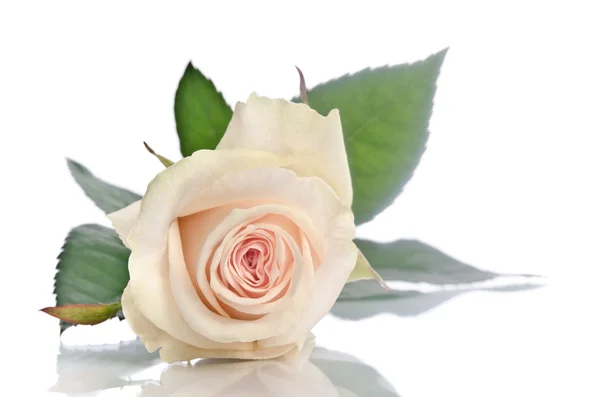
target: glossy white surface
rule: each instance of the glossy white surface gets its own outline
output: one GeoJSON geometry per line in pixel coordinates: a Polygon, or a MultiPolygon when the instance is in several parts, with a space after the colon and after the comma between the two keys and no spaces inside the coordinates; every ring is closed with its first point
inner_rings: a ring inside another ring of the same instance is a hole
{"type": "MultiPolygon", "coordinates": [[[[356,322],[327,317],[315,329],[317,347],[308,363],[305,356],[295,360],[268,362],[242,362],[198,361],[189,367],[185,364],[168,365],[160,362],[155,354],[148,354],[123,323],[116,321],[93,328],[68,330],[63,336],[63,344],[59,347],[54,320],[36,315],[34,331],[38,340],[27,344],[35,356],[27,366],[13,372],[11,382],[17,380],[19,388],[33,395],[106,396],[252,396],[268,395],[285,396],[441,396],[542,396],[572,393],[581,396],[597,396],[597,368],[593,363],[600,352],[596,339],[599,329],[595,320],[586,312],[573,307],[560,313],[565,293],[583,302],[586,297],[563,286],[549,285],[539,289],[510,293],[475,292],[462,295],[417,317],[402,317],[384,314],[356,322]],[[103,341],[111,342],[106,345],[82,346],[86,343],[99,343],[103,341]],[[122,338],[131,341],[119,343],[122,338]]],[[[424,296],[395,304],[399,310],[419,310],[430,305],[435,296],[424,296]]]]}
{"type": "Polygon", "coordinates": [[[598,108],[600,89],[597,16],[593,2],[466,2],[424,1],[402,2],[239,2],[113,3],[23,1],[0,4],[0,119],[2,238],[2,378],[5,394],[37,396],[84,395],[111,396],[209,396],[225,384],[228,395],[269,395],[257,387],[286,391],[273,395],[362,396],[596,396],[600,395],[598,379],[600,350],[598,315],[600,267],[600,150],[598,108]],[[316,358],[302,366],[277,363],[195,365],[189,368],[155,363],[137,344],[114,345],[134,338],[124,321],[66,331],[60,343],[56,321],[36,310],[53,304],[52,285],[56,255],[69,229],[86,222],[108,225],[107,218],[86,199],[67,172],[64,156],[81,161],[100,177],[141,193],[161,165],[143,149],[142,140],[173,160],[179,157],[172,110],[174,90],[189,59],[214,81],[231,105],[251,93],[289,98],[297,92],[296,64],[302,67],[309,86],[365,67],[416,60],[447,46],[451,46],[439,80],[428,148],[416,173],[397,202],[369,224],[359,227],[359,236],[377,239],[418,238],[474,266],[499,272],[544,274],[546,287],[507,293],[480,291],[462,294],[436,306],[448,293],[420,296],[386,304],[359,304],[338,310],[372,316],[355,322],[328,315],[314,330],[317,340],[316,358]],[[109,345],[80,350],[86,345],[109,345]]]}

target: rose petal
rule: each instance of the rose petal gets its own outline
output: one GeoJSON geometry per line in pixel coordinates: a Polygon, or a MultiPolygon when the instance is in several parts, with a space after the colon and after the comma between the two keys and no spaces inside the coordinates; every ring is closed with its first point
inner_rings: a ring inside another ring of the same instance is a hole
{"type": "MultiPolygon", "coordinates": [[[[292,302],[280,293],[288,286],[288,281],[291,277],[292,283],[290,289],[285,291],[287,296],[293,296],[300,282],[308,282],[314,272],[310,256],[302,257],[299,249],[293,238],[284,230],[274,225],[262,224],[261,227],[270,228],[284,239],[292,251],[294,261],[291,265],[292,274],[275,287],[270,289],[262,296],[257,298],[243,297],[238,296],[225,286],[216,275],[219,264],[218,260],[213,259],[211,266],[211,276],[210,285],[212,289],[221,301],[240,312],[250,314],[264,314],[284,309],[292,302]],[[310,269],[305,269],[299,266],[303,261],[305,267],[310,267],[310,269]]],[[[215,258],[222,254],[223,249],[220,246],[215,252],[215,258]]]]}
{"type": "Polygon", "coordinates": [[[115,230],[126,247],[130,248],[127,238],[129,234],[135,225],[139,215],[141,204],[141,200],[139,200],[122,209],[107,215],[115,230]]]}
{"type": "MultiPolygon", "coordinates": [[[[313,295],[310,297],[309,310],[301,314],[294,326],[294,331],[271,338],[262,343],[266,346],[274,346],[284,344],[302,337],[314,327],[332,308],[344,285],[348,275],[351,271],[356,262],[357,254],[357,249],[352,241],[336,240],[330,240],[329,250],[323,263],[317,270],[314,276],[315,282],[313,295]]],[[[309,251],[308,242],[304,247],[305,251],[309,251]]]]}
{"type": "Polygon", "coordinates": [[[160,355],[163,360],[169,363],[190,360],[201,357],[241,359],[267,359],[280,356],[294,349],[302,349],[302,341],[286,345],[278,346],[263,347],[257,343],[236,343],[224,344],[213,342],[205,345],[208,347],[200,347],[186,343],[174,338],[158,328],[139,311],[133,300],[130,289],[126,288],[123,294],[122,301],[124,314],[133,331],[141,338],[150,353],[160,348],[160,355]]]}
{"type": "Polygon", "coordinates": [[[323,117],[307,105],[294,103],[281,99],[273,99],[259,96],[253,92],[245,103],[240,102],[236,104],[232,119],[216,150],[245,148],[264,151],[283,156],[291,162],[286,166],[298,171],[300,175],[316,175],[322,178],[332,186],[342,201],[350,207],[352,200],[352,186],[339,113],[337,109],[332,110],[327,117],[323,117]]]}
{"type": "MultiPolygon", "coordinates": [[[[248,342],[265,339],[285,332],[304,309],[312,288],[312,280],[298,282],[299,287],[292,299],[292,304],[281,311],[269,313],[260,318],[253,321],[245,321],[221,316],[208,309],[196,295],[192,293],[193,287],[190,280],[186,280],[186,268],[181,247],[177,248],[178,234],[178,228],[173,227],[170,232],[169,253],[170,272],[172,287],[172,295],[182,316],[193,330],[213,340],[224,343],[233,342],[248,342]]],[[[203,292],[212,290],[204,268],[219,242],[229,233],[237,231],[253,220],[262,217],[267,213],[282,213],[287,216],[285,206],[265,205],[242,210],[238,209],[233,210],[210,234],[201,250],[197,274],[199,287],[203,292]]],[[[298,249],[294,254],[296,265],[305,271],[309,271],[308,276],[312,277],[312,266],[305,266],[305,259],[298,249]]],[[[216,294],[224,291],[214,290],[216,294]]]]}
{"type": "Polygon", "coordinates": [[[220,268],[220,275],[223,282],[233,288],[240,296],[256,298],[265,294],[265,288],[270,285],[270,276],[265,269],[265,267],[271,267],[272,259],[270,252],[275,250],[274,237],[270,234],[262,230],[258,230],[249,234],[255,237],[250,242],[247,240],[249,233],[243,232],[230,241],[225,248],[226,254],[222,257],[223,264],[220,268]],[[254,270],[248,267],[246,256],[249,249],[253,249],[260,253],[255,257],[256,267],[254,270]],[[258,240],[259,235],[263,237],[263,241],[258,240]],[[265,265],[265,256],[267,259],[265,265]]]}
{"type": "MultiPolygon", "coordinates": [[[[226,317],[230,315],[222,308],[212,292],[213,291],[202,291],[198,285],[197,264],[200,250],[209,234],[234,207],[233,205],[229,205],[210,209],[185,217],[179,219],[179,225],[181,240],[181,245],[183,248],[184,258],[189,275],[196,291],[205,304],[209,309],[226,317]]],[[[252,207],[253,203],[247,203],[247,205],[252,207]]]]}

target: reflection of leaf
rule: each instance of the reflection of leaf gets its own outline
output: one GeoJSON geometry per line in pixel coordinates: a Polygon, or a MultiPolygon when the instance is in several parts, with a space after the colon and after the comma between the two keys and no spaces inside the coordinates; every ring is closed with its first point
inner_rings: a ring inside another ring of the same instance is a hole
{"type": "Polygon", "coordinates": [[[410,282],[421,282],[433,284],[458,284],[480,282],[504,275],[478,269],[453,258],[438,249],[416,240],[398,240],[391,242],[383,243],[359,239],[355,239],[356,244],[374,269],[386,281],[396,280],[410,282]]]}
{"type": "Polygon", "coordinates": [[[357,358],[345,353],[332,351],[322,348],[316,348],[312,355],[311,360],[330,380],[338,389],[339,396],[400,397],[394,387],[380,374],[372,367],[364,363],[360,362],[357,358]]]}
{"type": "Polygon", "coordinates": [[[69,347],[61,345],[57,363],[58,381],[49,391],[64,393],[70,396],[88,395],[92,393],[107,389],[146,383],[145,381],[133,381],[126,379],[129,375],[160,363],[158,353],[148,353],[141,341],[137,340],[110,345],[90,346],[77,346],[69,347]]]}
{"type": "Polygon", "coordinates": [[[372,280],[347,284],[344,288],[340,297],[332,309],[332,314],[345,319],[358,320],[374,316],[383,313],[390,313],[402,316],[415,316],[423,313],[463,293],[471,291],[487,291],[506,292],[532,289],[542,287],[537,284],[522,284],[506,286],[478,287],[473,287],[466,289],[445,290],[426,293],[418,291],[400,291],[396,290],[388,291],[383,290],[379,284],[372,280]]]}
{"type": "Polygon", "coordinates": [[[350,283],[345,285],[341,293],[338,298],[337,302],[367,300],[386,300],[403,298],[420,293],[417,291],[409,291],[387,290],[383,288],[376,280],[361,280],[359,281],[350,283]]]}

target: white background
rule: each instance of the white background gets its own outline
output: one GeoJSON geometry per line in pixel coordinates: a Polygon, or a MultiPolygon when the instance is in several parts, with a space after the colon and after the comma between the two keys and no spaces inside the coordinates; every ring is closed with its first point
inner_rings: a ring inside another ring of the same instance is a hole
{"type": "MultiPolygon", "coordinates": [[[[68,230],[81,223],[109,224],[103,214],[85,197],[68,173],[65,156],[81,162],[102,178],[141,193],[162,166],[141,146],[144,140],[166,157],[179,159],[173,112],[174,91],[189,59],[215,82],[231,105],[255,91],[262,95],[289,98],[297,93],[296,64],[303,69],[309,87],[364,67],[415,61],[450,45],[438,84],[428,148],[415,175],[395,204],[359,231],[359,235],[388,241],[402,236],[421,239],[472,265],[500,272],[545,274],[549,285],[536,290],[512,293],[475,292],[463,295],[418,317],[399,318],[386,313],[358,323],[327,317],[315,329],[318,345],[352,354],[374,368],[404,397],[439,396],[500,396],[599,395],[600,345],[598,320],[600,247],[600,76],[598,12],[592,2],[451,2],[447,1],[377,2],[198,2],[114,2],[3,2],[0,6],[0,142],[2,284],[1,289],[3,370],[11,385],[38,396],[57,381],[55,362],[59,344],[56,321],[36,310],[53,304],[52,283],[57,255],[68,230]]],[[[111,343],[131,336],[124,323],[111,323],[92,329],[81,328],[64,333],[64,343],[111,343]]],[[[137,395],[139,387],[105,391],[103,395],[137,395]]]]}

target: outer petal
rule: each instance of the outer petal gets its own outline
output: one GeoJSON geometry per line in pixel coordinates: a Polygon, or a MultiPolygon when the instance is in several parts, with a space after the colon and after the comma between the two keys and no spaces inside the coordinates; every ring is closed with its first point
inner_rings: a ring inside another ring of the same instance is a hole
{"type": "MultiPolygon", "coordinates": [[[[315,273],[314,277],[315,281],[313,294],[308,305],[308,309],[295,323],[293,332],[288,333],[268,339],[263,342],[263,346],[275,346],[288,343],[304,336],[328,313],[333,306],[357,260],[357,248],[353,242],[349,240],[339,239],[330,239],[324,262],[320,266],[315,273]]],[[[333,229],[337,228],[334,224],[333,229]]]]}
{"type": "Polygon", "coordinates": [[[139,200],[118,211],[108,214],[108,217],[112,223],[113,227],[123,242],[125,246],[130,247],[127,241],[127,237],[133,228],[138,218],[140,211],[141,204],[141,200],[139,200]]]}
{"type": "Polygon", "coordinates": [[[190,360],[201,357],[247,359],[267,359],[280,356],[294,349],[302,349],[303,341],[281,346],[262,347],[257,344],[216,344],[211,348],[201,348],[181,341],[172,337],[157,327],[140,312],[135,304],[129,286],[124,291],[122,301],[124,314],[131,328],[140,338],[144,343],[148,351],[152,352],[160,348],[160,355],[163,360],[169,363],[190,360]]]}
{"type": "Polygon", "coordinates": [[[306,105],[293,103],[282,99],[273,99],[259,96],[253,92],[245,103],[237,102],[231,122],[216,150],[240,148],[267,151],[289,160],[288,167],[305,176],[319,176],[330,184],[343,202],[349,206],[352,201],[352,186],[339,113],[337,109],[332,110],[327,117],[323,117],[306,105]]]}
{"type": "Polygon", "coordinates": [[[198,348],[172,339],[161,348],[160,355],[163,360],[169,363],[180,361],[186,361],[198,358],[214,358],[233,359],[256,360],[269,359],[281,356],[289,352],[294,349],[302,349],[302,341],[286,345],[278,346],[262,347],[257,344],[253,345],[255,347],[245,350],[237,350],[231,349],[224,345],[222,348],[210,349],[198,348]]]}

